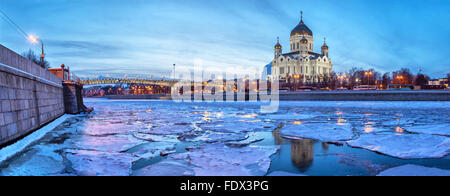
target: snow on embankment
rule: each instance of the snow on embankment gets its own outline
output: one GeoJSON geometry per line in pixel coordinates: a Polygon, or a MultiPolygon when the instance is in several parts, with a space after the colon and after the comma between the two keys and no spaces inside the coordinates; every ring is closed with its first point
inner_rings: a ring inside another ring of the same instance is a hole
{"type": "Polygon", "coordinates": [[[46,135],[49,132],[61,124],[68,119],[77,116],[75,115],[63,115],[63,116],[57,119],[45,126],[13,144],[6,147],[0,150],[0,163],[6,160],[23,151],[27,147],[36,141],[40,139],[46,135]]]}

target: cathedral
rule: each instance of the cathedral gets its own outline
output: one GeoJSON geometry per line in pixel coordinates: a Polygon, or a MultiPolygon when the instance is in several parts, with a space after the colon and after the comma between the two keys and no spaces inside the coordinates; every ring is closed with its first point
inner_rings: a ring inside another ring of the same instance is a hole
{"type": "Polygon", "coordinates": [[[308,84],[320,82],[327,76],[331,75],[333,68],[331,59],[329,58],[328,47],[325,38],[320,54],[313,52],[314,42],[313,32],[307,27],[303,21],[303,14],[302,12],[300,22],[292,31],[290,37],[290,53],[283,53],[283,48],[279,42],[279,37],[274,48],[274,58],[270,65],[265,66],[267,74],[271,76],[272,79],[277,79],[284,80],[287,82],[302,82],[308,84]]]}

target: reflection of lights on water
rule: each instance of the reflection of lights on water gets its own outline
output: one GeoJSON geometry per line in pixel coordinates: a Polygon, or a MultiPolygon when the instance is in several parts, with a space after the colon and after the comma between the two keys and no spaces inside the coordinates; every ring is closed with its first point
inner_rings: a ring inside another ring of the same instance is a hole
{"type": "Polygon", "coordinates": [[[368,121],[370,122],[366,122],[363,124],[368,125],[374,125],[376,123],[372,121],[368,121]]]}
{"type": "Polygon", "coordinates": [[[242,116],[242,118],[255,118],[259,115],[257,114],[253,114],[255,113],[251,114],[247,114],[242,116]]]}
{"type": "Polygon", "coordinates": [[[210,117],[210,115],[208,111],[205,111],[203,115],[203,118],[202,119],[206,121],[206,120],[210,120],[212,118],[208,118],[210,117]]]}
{"type": "Polygon", "coordinates": [[[293,124],[296,125],[301,125],[303,123],[300,121],[294,121],[293,124]]]}
{"type": "Polygon", "coordinates": [[[152,112],[151,108],[150,110],[149,108],[147,111],[146,109],[146,113],[148,113],[152,112]]]}
{"type": "Polygon", "coordinates": [[[336,115],[344,115],[344,113],[337,111],[339,112],[335,112],[336,115]]]}
{"type": "Polygon", "coordinates": [[[346,125],[345,122],[348,122],[344,119],[339,118],[337,122],[337,125],[346,125]]]}
{"type": "Polygon", "coordinates": [[[400,127],[396,127],[396,130],[395,130],[397,134],[395,135],[400,135],[404,133],[404,129],[400,127]]]}
{"type": "Polygon", "coordinates": [[[366,113],[363,115],[370,116],[375,115],[372,113],[366,113]]]}
{"type": "Polygon", "coordinates": [[[370,133],[374,131],[374,128],[371,126],[367,126],[364,128],[364,132],[366,133],[370,133]]]}

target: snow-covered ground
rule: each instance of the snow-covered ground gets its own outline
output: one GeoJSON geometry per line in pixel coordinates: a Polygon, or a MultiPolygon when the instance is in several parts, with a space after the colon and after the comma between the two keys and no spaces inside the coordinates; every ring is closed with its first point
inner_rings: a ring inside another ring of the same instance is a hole
{"type": "Polygon", "coordinates": [[[259,113],[260,103],[177,103],[165,101],[121,100],[88,99],[85,104],[96,109],[90,116],[64,117],[15,145],[0,150],[0,175],[147,175],[156,176],[165,175],[186,176],[237,175],[241,176],[254,175],[376,175],[387,169],[387,175],[397,171],[406,172],[413,167],[399,167],[408,164],[420,167],[435,167],[444,171],[450,171],[450,102],[281,102],[279,112],[272,114],[259,113]],[[13,156],[16,151],[21,153],[13,156]]]}

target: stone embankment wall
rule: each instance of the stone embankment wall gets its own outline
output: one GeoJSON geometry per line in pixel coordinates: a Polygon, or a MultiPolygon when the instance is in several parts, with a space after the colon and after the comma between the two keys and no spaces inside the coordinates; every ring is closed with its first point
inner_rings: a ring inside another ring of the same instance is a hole
{"type": "Polygon", "coordinates": [[[45,69],[21,56],[5,47],[0,44],[0,147],[12,142],[28,134],[64,114],[65,111],[64,102],[62,80],[45,69]]]}

